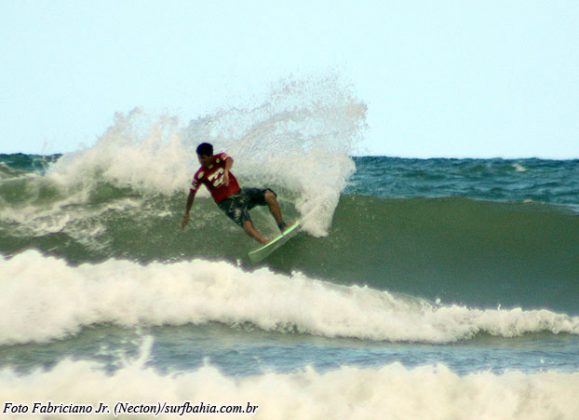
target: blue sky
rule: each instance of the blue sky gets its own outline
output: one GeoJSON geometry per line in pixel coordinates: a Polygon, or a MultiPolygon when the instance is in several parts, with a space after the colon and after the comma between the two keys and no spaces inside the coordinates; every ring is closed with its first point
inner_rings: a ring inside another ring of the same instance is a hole
{"type": "Polygon", "coordinates": [[[575,158],[579,156],[579,1],[445,1],[274,1],[96,0],[0,0],[0,152],[50,153],[72,151],[83,145],[92,145],[111,123],[115,112],[127,112],[137,106],[152,114],[167,112],[178,116],[185,122],[218,107],[229,107],[241,98],[260,98],[278,81],[290,75],[300,78],[313,74],[336,73],[352,87],[356,97],[368,105],[368,127],[360,153],[412,157],[520,157],[575,158]]]}

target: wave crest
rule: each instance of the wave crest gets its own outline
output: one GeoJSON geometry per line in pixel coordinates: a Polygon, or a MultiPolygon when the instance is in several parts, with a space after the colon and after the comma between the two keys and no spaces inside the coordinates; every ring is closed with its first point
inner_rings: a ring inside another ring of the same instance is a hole
{"type": "Polygon", "coordinates": [[[100,264],[85,264],[72,268],[62,260],[29,251],[1,263],[0,278],[4,292],[0,297],[0,303],[6,313],[0,320],[0,343],[5,345],[55,340],[77,333],[88,325],[111,323],[123,327],[196,324],[217,322],[233,326],[249,323],[267,331],[294,332],[330,337],[349,337],[372,340],[442,343],[469,339],[481,333],[513,338],[528,333],[542,332],[579,334],[579,318],[544,310],[501,309],[485,310],[456,305],[436,305],[421,299],[402,296],[361,286],[341,286],[310,278],[297,272],[289,276],[262,269],[249,272],[228,263],[196,260],[190,262],[137,264],[129,261],[109,260],[100,264]]]}

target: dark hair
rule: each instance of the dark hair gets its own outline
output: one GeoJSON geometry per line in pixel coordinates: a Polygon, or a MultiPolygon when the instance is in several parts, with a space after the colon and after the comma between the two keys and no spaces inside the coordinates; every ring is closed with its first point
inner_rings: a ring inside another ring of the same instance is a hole
{"type": "Polygon", "coordinates": [[[213,147],[211,144],[207,143],[203,143],[199,144],[196,150],[196,153],[201,156],[212,156],[213,154],[213,147]]]}

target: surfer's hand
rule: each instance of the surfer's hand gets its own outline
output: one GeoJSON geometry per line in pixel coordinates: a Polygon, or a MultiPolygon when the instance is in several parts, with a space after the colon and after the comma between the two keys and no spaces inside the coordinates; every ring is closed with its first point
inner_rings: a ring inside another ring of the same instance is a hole
{"type": "Polygon", "coordinates": [[[184,229],[188,223],[190,217],[188,213],[184,214],[181,223],[181,228],[184,229]]]}
{"type": "Polygon", "coordinates": [[[225,171],[223,177],[223,182],[225,186],[229,186],[229,172],[227,171],[225,171]]]}

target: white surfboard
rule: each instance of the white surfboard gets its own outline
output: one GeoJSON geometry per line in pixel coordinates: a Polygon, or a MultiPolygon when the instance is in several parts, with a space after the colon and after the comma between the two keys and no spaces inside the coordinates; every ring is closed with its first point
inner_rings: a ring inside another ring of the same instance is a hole
{"type": "Polygon", "coordinates": [[[299,232],[300,224],[299,222],[295,222],[295,223],[288,227],[285,231],[275,238],[266,244],[248,253],[249,258],[252,263],[256,263],[261,261],[267,257],[272,253],[279,248],[293,237],[299,232]]]}

